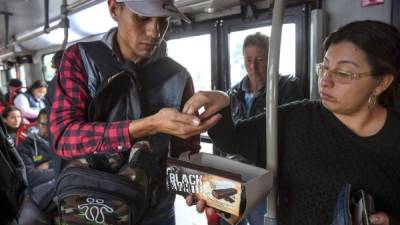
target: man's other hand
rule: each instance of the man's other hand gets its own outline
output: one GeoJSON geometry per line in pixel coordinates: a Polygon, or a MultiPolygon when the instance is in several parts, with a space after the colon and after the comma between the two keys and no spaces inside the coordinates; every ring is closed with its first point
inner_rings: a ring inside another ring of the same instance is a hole
{"type": "Polygon", "coordinates": [[[220,119],[222,115],[216,114],[204,120],[200,120],[197,116],[185,113],[178,112],[177,110],[170,108],[163,108],[157,113],[151,116],[145,118],[132,121],[129,126],[129,132],[132,139],[139,138],[150,135],[158,133],[162,133],[172,135],[181,138],[185,139],[202,133],[206,131],[217,123],[220,119]]]}

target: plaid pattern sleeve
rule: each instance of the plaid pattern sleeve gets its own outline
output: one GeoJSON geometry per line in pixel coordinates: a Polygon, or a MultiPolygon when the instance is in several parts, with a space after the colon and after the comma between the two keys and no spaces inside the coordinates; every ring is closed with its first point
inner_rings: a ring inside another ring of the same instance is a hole
{"type": "MultiPolygon", "coordinates": [[[[198,153],[201,147],[200,144],[200,135],[196,135],[186,139],[181,139],[177,137],[173,137],[171,140],[171,156],[174,157],[179,157],[180,154],[186,151],[191,151],[191,153],[198,153]]],[[[189,98],[193,96],[194,92],[194,88],[192,79],[190,79],[187,83],[183,94],[181,107],[183,108],[183,107],[185,103],[189,98]]]]}
{"type": "Polygon", "coordinates": [[[55,94],[50,115],[50,129],[52,137],[52,145],[58,155],[65,158],[79,157],[94,153],[117,151],[124,149],[129,149],[131,145],[128,128],[130,121],[122,121],[106,123],[96,122],[87,123],[87,111],[91,98],[88,91],[87,85],[88,81],[80,54],[78,45],[73,45],[64,52],[63,58],[59,69],[59,73],[57,78],[55,94]]]}

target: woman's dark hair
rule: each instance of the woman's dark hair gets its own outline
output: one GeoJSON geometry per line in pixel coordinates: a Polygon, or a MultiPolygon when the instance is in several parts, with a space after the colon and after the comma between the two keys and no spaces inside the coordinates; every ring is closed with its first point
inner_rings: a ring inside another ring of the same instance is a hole
{"type": "Polygon", "coordinates": [[[18,78],[13,78],[12,80],[11,78],[8,84],[9,87],[22,87],[22,84],[21,80],[17,79],[18,78]]]}
{"type": "Polygon", "coordinates": [[[47,88],[48,86],[46,82],[45,81],[37,80],[36,81],[32,83],[29,87],[27,91],[31,94],[33,94],[33,90],[40,88],[46,87],[47,88]]]}
{"type": "Polygon", "coordinates": [[[9,106],[7,107],[6,107],[2,113],[2,117],[5,119],[8,117],[11,112],[15,111],[19,111],[21,113],[21,117],[22,115],[21,111],[17,108],[13,106],[9,106]]]}
{"type": "Polygon", "coordinates": [[[37,117],[37,120],[39,120],[39,118],[43,115],[49,116],[48,115],[48,109],[46,108],[44,108],[40,110],[37,117]]]}
{"type": "Polygon", "coordinates": [[[358,21],[350,23],[340,28],[335,32],[331,33],[324,41],[324,50],[327,51],[330,45],[342,42],[349,42],[355,45],[366,53],[368,63],[369,63],[372,68],[372,76],[379,78],[388,74],[392,74],[394,78],[392,83],[379,97],[379,103],[385,107],[391,107],[393,106],[399,80],[400,72],[400,31],[393,26],[382,22],[366,20],[367,21],[358,21]]]}

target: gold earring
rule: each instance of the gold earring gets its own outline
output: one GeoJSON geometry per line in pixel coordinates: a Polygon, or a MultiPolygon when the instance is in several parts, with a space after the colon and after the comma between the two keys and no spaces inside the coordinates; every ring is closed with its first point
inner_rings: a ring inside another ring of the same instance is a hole
{"type": "Polygon", "coordinates": [[[371,109],[375,107],[377,101],[377,97],[373,95],[371,95],[368,100],[368,109],[371,109]]]}

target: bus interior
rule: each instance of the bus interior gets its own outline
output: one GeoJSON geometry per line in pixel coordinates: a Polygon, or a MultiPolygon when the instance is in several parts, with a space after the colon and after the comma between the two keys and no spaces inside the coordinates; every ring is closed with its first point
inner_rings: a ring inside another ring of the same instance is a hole
{"type": "MultiPolygon", "coordinates": [[[[53,79],[55,71],[51,66],[51,60],[55,52],[77,42],[99,40],[105,32],[116,25],[109,15],[107,0],[0,0],[0,88],[3,93],[7,92],[8,81],[13,78],[21,79],[24,87],[28,87],[34,80],[42,80],[49,82],[53,79]]],[[[273,15],[274,0],[175,0],[176,6],[191,19],[192,23],[188,24],[178,19],[173,19],[165,37],[167,44],[167,55],[185,66],[192,76],[196,90],[220,90],[225,91],[240,81],[246,73],[242,53],[242,44],[245,37],[256,32],[260,32],[269,36],[271,32],[273,15]]],[[[301,80],[304,94],[312,99],[317,98],[316,83],[313,65],[321,60],[322,54],[321,44],[328,33],[351,21],[370,19],[382,21],[393,25],[400,29],[400,1],[396,0],[286,0],[284,9],[280,52],[279,75],[294,75],[301,80]]],[[[206,224],[205,215],[197,214],[193,208],[186,207],[182,199],[177,203],[177,225],[206,224]]],[[[211,141],[205,133],[201,138],[202,151],[212,153],[214,148],[211,141]]]]}

